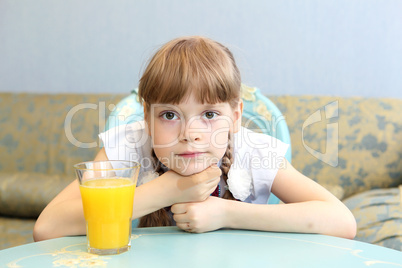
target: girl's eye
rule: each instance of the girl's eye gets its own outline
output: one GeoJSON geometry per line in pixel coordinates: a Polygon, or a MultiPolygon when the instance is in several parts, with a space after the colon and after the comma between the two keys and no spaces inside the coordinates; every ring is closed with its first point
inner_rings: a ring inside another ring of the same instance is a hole
{"type": "Polygon", "coordinates": [[[218,114],[216,112],[208,111],[209,112],[205,112],[204,115],[205,118],[210,120],[215,118],[218,114]]]}
{"type": "Polygon", "coordinates": [[[175,113],[171,112],[165,112],[162,116],[164,119],[169,120],[173,120],[177,119],[177,117],[175,113]]]}

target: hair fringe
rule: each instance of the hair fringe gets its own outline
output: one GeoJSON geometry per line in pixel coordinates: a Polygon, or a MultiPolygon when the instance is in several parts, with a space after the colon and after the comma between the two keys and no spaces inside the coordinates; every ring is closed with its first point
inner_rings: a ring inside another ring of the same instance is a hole
{"type": "Polygon", "coordinates": [[[234,108],[237,104],[240,96],[241,76],[232,53],[228,48],[217,42],[208,38],[197,36],[189,36],[172,40],[161,47],[150,60],[139,82],[138,89],[138,94],[140,98],[140,102],[149,104],[160,103],[166,103],[175,104],[179,103],[187,96],[191,93],[202,103],[213,103],[228,102],[234,108]]]}

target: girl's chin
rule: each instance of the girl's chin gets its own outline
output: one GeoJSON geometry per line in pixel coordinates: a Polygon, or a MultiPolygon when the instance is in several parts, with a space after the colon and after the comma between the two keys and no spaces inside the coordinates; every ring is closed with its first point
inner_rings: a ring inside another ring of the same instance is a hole
{"type": "Polygon", "coordinates": [[[190,167],[183,169],[176,168],[178,169],[173,169],[175,172],[183,176],[189,176],[194,174],[199,173],[203,171],[207,168],[208,168],[207,166],[203,167],[199,166],[200,167],[190,167]]]}
{"type": "Polygon", "coordinates": [[[177,165],[173,167],[168,168],[183,176],[189,176],[203,171],[209,167],[213,164],[217,164],[218,161],[214,159],[201,159],[204,161],[190,161],[181,165],[177,165]]]}

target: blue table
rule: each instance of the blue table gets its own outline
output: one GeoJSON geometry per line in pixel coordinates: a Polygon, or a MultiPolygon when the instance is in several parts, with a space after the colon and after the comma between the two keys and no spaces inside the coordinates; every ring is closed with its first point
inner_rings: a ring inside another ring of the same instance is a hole
{"type": "Polygon", "coordinates": [[[86,253],[86,237],[82,236],[59,238],[20,246],[0,251],[0,267],[143,267],[286,267],[402,267],[402,252],[361,242],[322,235],[278,233],[236,230],[222,230],[201,234],[193,234],[184,232],[174,227],[163,227],[159,228],[148,228],[134,229],[132,237],[132,247],[130,251],[119,255],[101,256],[86,253]]]}

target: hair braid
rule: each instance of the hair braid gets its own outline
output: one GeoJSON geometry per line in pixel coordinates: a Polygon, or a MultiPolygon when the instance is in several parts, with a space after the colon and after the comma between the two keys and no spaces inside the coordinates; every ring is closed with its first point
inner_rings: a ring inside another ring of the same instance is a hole
{"type": "MultiPolygon", "coordinates": [[[[167,226],[171,226],[172,224],[172,220],[170,216],[167,211],[163,208],[162,208],[140,218],[139,222],[138,227],[152,227],[167,226]]],[[[158,159],[155,154],[154,150],[152,150],[152,154],[154,167],[156,172],[160,175],[161,175],[165,172],[162,168],[162,164],[158,159]]]]}
{"type": "MultiPolygon", "coordinates": [[[[228,138],[228,146],[224,155],[222,158],[220,167],[222,171],[222,177],[224,180],[227,185],[228,174],[230,167],[233,161],[233,152],[232,147],[233,147],[231,134],[229,131],[228,138]]],[[[227,188],[223,197],[225,199],[235,200],[235,199],[229,189],[227,188]]]]}

